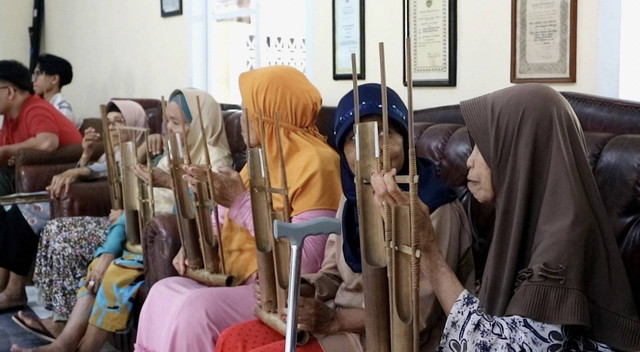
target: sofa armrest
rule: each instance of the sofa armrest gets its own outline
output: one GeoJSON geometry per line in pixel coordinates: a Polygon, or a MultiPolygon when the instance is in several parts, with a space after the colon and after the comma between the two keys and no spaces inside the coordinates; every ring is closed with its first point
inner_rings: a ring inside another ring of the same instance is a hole
{"type": "Polygon", "coordinates": [[[73,163],[78,161],[82,154],[82,144],[78,144],[74,145],[70,145],[62,146],[55,150],[50,152],[34,149],[19,149],[14,156],[14,165],[17,167],[21,165],[48,164],[73,163]]]}
{"type": "Polygon", "coordinates": [[[44,191],[47,186],[50,185],[53,176],[63,172],[68,169],[75,167],[76,163],[72,163],[47,165],[36,165],[24,164],[16,167],[15,171],[16,181],[15,179],[16,192],[23,193],[27,193],[40,191],[44,191]]]}
{"type": "Polygon", "coordinates": [[[143,245],[145,278],[145,282],[140,291],[142,301],[148,291],[156,282],[168,277],[178,275],[172,263],[173,259],[178,252],[181,246],[176,216],[175,214],[161,214],[150,220],[144,230],[143,237],[143,245]]]}
{"type": "Polygon", "coordinates": [[[98,181],[76,182],[70,185],[69,190],[58,199],[53,199],[51,205],[51,218],[79,216],[99,216],[103,217],[108,216],[111,209],[111,203],[109,189],[109,183],[105,180],[98,181]]]}

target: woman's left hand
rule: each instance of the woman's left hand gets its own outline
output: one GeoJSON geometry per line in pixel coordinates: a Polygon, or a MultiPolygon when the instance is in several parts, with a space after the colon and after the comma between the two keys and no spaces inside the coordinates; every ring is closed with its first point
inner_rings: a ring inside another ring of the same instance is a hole
{"type": "MultiPolygon", "coordinates": [[[[338,331],[338,321],[336,311],[317,299],[304,297],[298,297],[298,306],[297,310],[298,320],[297,322],[301,330],[325,334],[334,333],[338,331]]],[[[286,311],[284,317],[286,321],[286,311]]]]}

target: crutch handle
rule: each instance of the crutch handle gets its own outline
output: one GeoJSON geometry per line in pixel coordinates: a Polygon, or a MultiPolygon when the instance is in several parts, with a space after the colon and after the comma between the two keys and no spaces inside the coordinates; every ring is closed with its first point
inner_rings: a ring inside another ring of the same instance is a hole
{"type": "Polygon", "coordinates": [[[274,220],[274,236],[278,239],[284,238],[288,239],[291,245],[301,245],[307,236],[311,235],[332,234],[330,233],[341,234],[341,223],[338,219],[329,217],[320,217],[315,219],[300,223],[286,223],[278,220],[274,220]]]}

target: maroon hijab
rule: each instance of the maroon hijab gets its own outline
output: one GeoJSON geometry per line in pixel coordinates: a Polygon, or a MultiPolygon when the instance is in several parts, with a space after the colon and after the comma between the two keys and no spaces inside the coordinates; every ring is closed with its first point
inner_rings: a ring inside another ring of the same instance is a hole
{"type": "Polygon", "coordinates": [[[498,316],[521,315],[545,323],[582,326],[586,335],[617,349],[640,350],[640,323],[618,247],[605,212],[594,177],[588,163],[583,133],[575,114],[568,102],[554,90],[541,84],[526,84],[511,87],[461,103],[462,113],[471,135],[490,168],[496,195],[496,215],[494,232],[480,291],[480,301],[487,313],[498,316]]]}

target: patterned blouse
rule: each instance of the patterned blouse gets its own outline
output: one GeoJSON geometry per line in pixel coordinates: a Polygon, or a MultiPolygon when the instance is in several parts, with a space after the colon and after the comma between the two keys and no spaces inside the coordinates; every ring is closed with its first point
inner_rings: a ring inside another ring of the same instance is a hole
{"type": "Polygon", "coordinates": [[[520,316],[494,317],[483,313],[479,306],[479,299],[465,290],[458,298],[449,314],[439,347],[436,351],[454,351],[458,352],[469,351],[544,351],[548,352],[563,351],[614,351],[605,345],[578,334],[568,326],[542,323],[520,316]]]}

